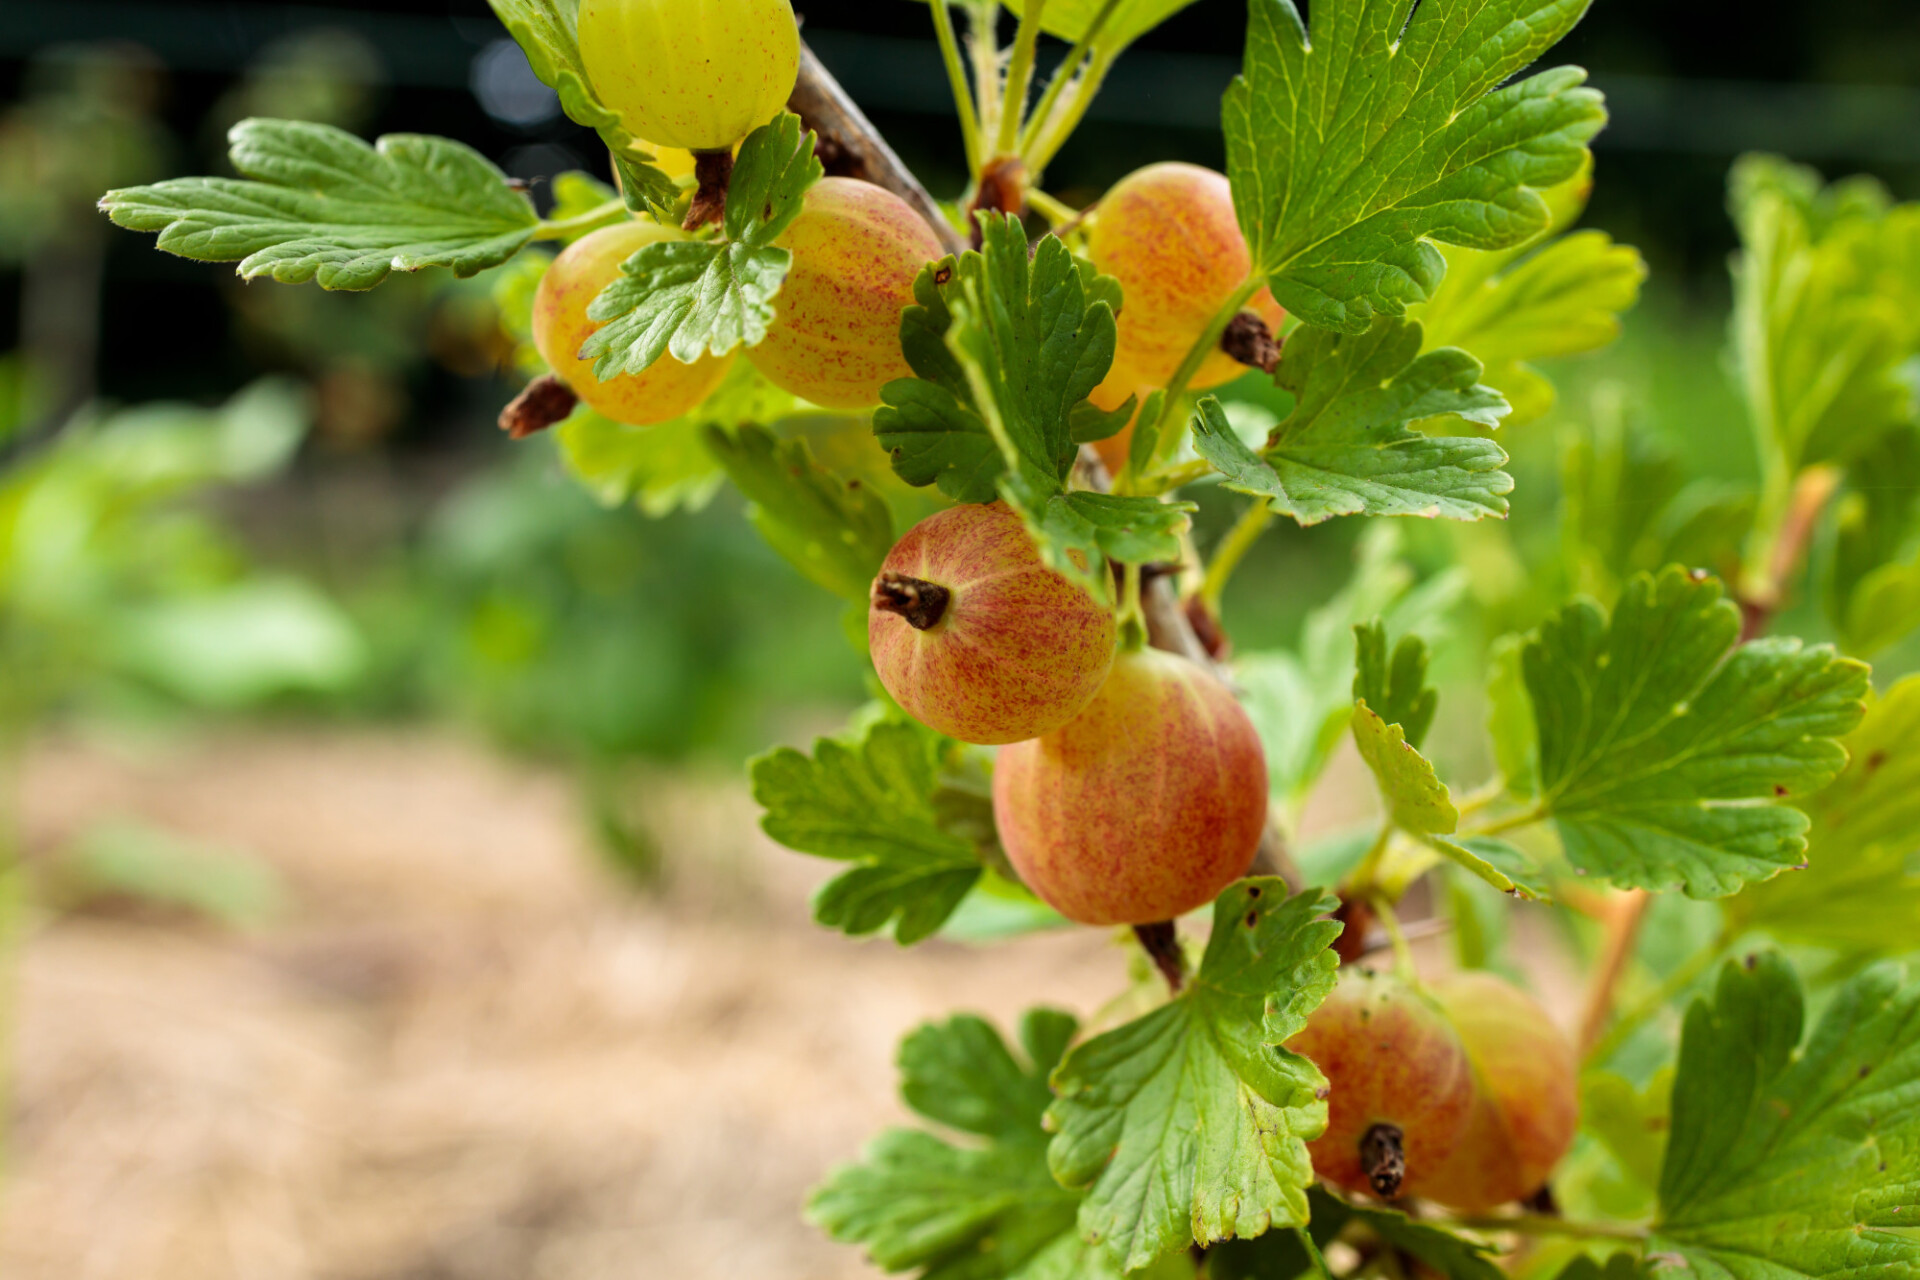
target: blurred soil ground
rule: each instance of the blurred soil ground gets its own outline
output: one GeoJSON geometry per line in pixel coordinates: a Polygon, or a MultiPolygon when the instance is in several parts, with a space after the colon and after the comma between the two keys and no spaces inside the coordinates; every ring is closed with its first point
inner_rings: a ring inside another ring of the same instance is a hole
{"type": "Polygon", "coordinates": [[[895,1095],[894,1044],[916,1023],[967,1008],[1008,1026],[1021,1008],[1044,1001],[1090,1016],[1125,987],[1130,951],[1092,929],[1035,936],[983,950],[937,941],[903,952],[887,941],[854,942],[810,924],[807,895],[836,868],[771,846],[739,779],[655,774],[640,808],[664,847],[667,884],[653,897],[627,890],[591,856],[578,795],[564,774],[503,759],[452,736],[357,732],[253,731],[139,748],[78,739],[44,743],[29,754],[23,788],[27,855],[45,854],[104,817],[134,818],[184,838],[251,852],[283,876],[291,905],[272,927],[238,933],[131,914],[89,913],[32,921],[18,974],[13,1121],[0,1223],[0,1276],[13,1280],[831,1280],[878,1274],[799,1218],[805,1191],[882,1127],[907,1118],[895,1095]]]}

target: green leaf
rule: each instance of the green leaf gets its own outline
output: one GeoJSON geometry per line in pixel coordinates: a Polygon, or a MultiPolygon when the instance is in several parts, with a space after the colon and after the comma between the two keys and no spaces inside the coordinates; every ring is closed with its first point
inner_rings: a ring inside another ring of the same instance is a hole
{"type": "Polygon", "coordinates": [[[1842,985],[1803,1045],[1804,1002],[1798,979],[1785,959],[1770,952],[1723,969],[1713,999],[1697,1001],[1687,1014],[1673,1093],[1673,1125],[1659,1188],[1660,1212],[1649,1246],[1650,1256],[1674,1255],[1697,1275],[1715,1280],[1828,1279],[1912,1280],[1920,1275],[1920,1103],[1920,990],[1902,966],[1883,963],[1842,985]]]}
{"type": "Polygon", "coordinates": [[[1494,759],[1508,795],[1527,797],[1539,794],[1539,743],[1535,717],[1522,668],[1523,638],[1508,635],[1493,644],[1489,657],[1491,669],[1488,687],[1488,727],[1494,759]]]}
{"type": "Polygon", "coordinates": [[[1304,1144],[1325,1129],[1324,1077],[1306,1060],[1280,1047],[1332,989],[1336,961],[1328,948],[1339,927],[1323,917],[1335,902],[1319,890],[1288,897],[1279,879],[1255,877],[1232,885],[1215,902],[1213,930],[1199,971],[1170,1003],[1073,1049],[1053,1075],[1051,1168],[1063,1186],[1090,1188],[1079,1212],[1080,1232],[1123,1269],[1132,1270],[1193,1244],[1256,1235],[1273,1228],[1304,1225],[1309,1215],[1305,1189],[1314,1179],[1304,1144]]]}
{"type": "Polygon", "coordinates": [[[1818,462],[1856,459],[1889,430],[1913,419],[1912,391],[1900,377],[1900,365],[1916,351],[1916,340],[1900,294],[1886,292],[1876,264],[1888,225],[1878,201],[1847,202],[1845,188],[1820,189],[1818,174],[1769,156],[1746,156],[1736,163],[1730,178],[1730,202],[1743,245],[1734,265],[1733,349],[1742,387],[1763,457],[1786,475],[1818,462]]]}
{"type": "Polygon", "coordinates": [[[1074,1225],[1080,1195],[1059,1187],[1047,1170],[1042,1115],[1052,1096],[1046,1082],[1076,1030],[1068,1014],[1035,1008],[1023,1016],[1020,1038],[1025,1061],[1016,1058],[995,1029],[968,1014],[917,1029],[901,1046],[902,1095],[908,1106],[928,1120],[987,1140],[984,1146],[958,1146],[923,1131],[891,1129],[869,1147],[861,1164],[840,1167],[809,1199],[807,1215],[839,1241],[865,1245],[874,1261],[889,1272],[921,1268],[925,1280],[1115,1280],[1121,1275],[1075,1236],[1074,1225]]]}
{"type": "Polygon", "coordinates": [[[161,250],[201,261],[237,261],[242,278],[268,277],[287,284],[315,280],[326,289],[365,290],[380,284],[391,273],[444,265],[463,278],[506,261],[529,242],[539,221],[531,205],[496,166],[461,142],[423,135],[392,134],[371,145],[331,125],[247,118],[229,131],[231,163],[249,179],[186,178],[108,192],[99,205],[117,225],[138,231],[157,231],[161,250]]]}
{"type": "Polygon", "coordinates": [[[1650,1190],[1658,1186],[1671,1120],[1672,1067],[1659,1071],[1644,1089],[1637,1087],[1620,1075],[1607,1071],[1587,1071],[1581,1079],[1581,1126],[1599,1138],[1627,1174],[1650,1190]]]}
{"type": "Polygon", "coordinates": [[[1238,438],[1213,397],[1201,400],[1194,425],[1195,448],[1225,476],[1227,488],[1268,498],[1273,509],[1306,524],[1351,514],[1421,516],[1466,520],[1505,515],[1513,479],[1502,470],[1507,454],[1488,439],[1431,437],[1409,429],[1410,422],[1448,413],[1485,426],[1496,426],[1508,405],[1496,392],[1478,384],[1481,368],[1471,356],[1451,348],[1419,355],[1422,338],[1419,324],[1382,318],[1368,333],[1355,336],[1308,328],[1295,329],[1286,345],[1275,381],[1296,396],[1295,406],[1257,454],[1238,438]]]}
{"type": "Polygon", "coordinates": [[[823,888],[814,902],[815,918],[821,924],[854,935],[872,933],[894,922],[894,937],[902,946],[924,939],[937,930],[979,879],[982,869],[973,843],[943,828],[932,806],[938,771],[928,737],[916,726],[884,721],[872,725],[857,742],[820,738],[811,757],[791,748],[780,748],[753,761],[750,767],[754,798],[766,811],[761,824],[771,838],[797,851],[856,864],[823,888]]]}
{"type": "MultiPolygon", "coordinates": [[[[1323,1249],[1337,1238],[1363,1231],[1449,1280],[1503,1280],[1504,1274],[1490,1258],[1488,1247],[1455,1234],[1439,1224],[1417,1221],[1393,1210],[1367,1208],[1348,1204],[1316,1185],[1308,1191],[1312,1214],[1309,1233],[1315,1245],[1323,1249]]],[[[1312,1263],[1295,1233],[1276,1230],[1254,1239],[1224,1242],[1208,1252],[1208,1280],[1291,1280],[1309,1271],[1312,1263]]]]}
{"type": "Polygon", "coordinates": [[[1404,830],[1419,835],[1452,833],[1460,819],[1447,787],[1439,781],[1432,764],[1408,743],[1400,724],[1389,724],[1362,699],[1355,704],[1352,720],[1355,742],[1360,754],[1373,773],[1394,824],[1404,830]]]}
{"type": "Polygon", "coordinates": [[[815,583],[848,600],[864,601],[879,567],[893,543],[892,518],[884,501],[870,489],[841,480],[818,465],[803,440],[782,440],[761,426],[745,422],[732,431],[709,425],[702,434],[705,445],[750,503],[749,518],[773,548],[815,583]]]}
{"type": "Polygon", "coordinates": [[[799,117],[786,112],[751,133],[742,144],[729,185],[724,221],[725,240],[665,240],[644,246],[622,264],[622,277],[607,285],[588,307],[588,317],[601,323],[582,346],[581,357],[595,359],[594,375],[604,382],[621,374],[640,374],[666,353],[689,365],[707,353],[716,356],[764,341],[775,312],[772,304],[792,263],[790,252],[771,243],[797,217],[806,191],[824,174],[823,166],[814,153],[814,134],[802,133],[799,117]]]}
{"type": "Polygon", "coordinates": [[[1560,1271],[1554,1280],[1640,1280],[1648,1273],[1642,1263],[1631,1254],[1622,1252],[1610,1255],[1604,1266],[1587,1254],[1576,1258],[1560,1271]]]}
{"type": "Polygon", "coordinates": [[[1386,624],[1377,618],[1369,624],[1355,625],[1356,667],[1352,688],[1354,701],[1364,701],[1385,723],[1401,727],[1406,743],[1418,751],[1437,711],[1438,692],[1426,684],[1428,659],[1426,643],[1416,635],[1403,635],[1388,661],[1386,624]]]}
{"type": "Polygon", "coordinates": [[[1552,902],[1552,894],[1531,858],[1511,843],[1494,837],[1468,836],[1457,841],[1441,838],[1442,833],[1425,834],[1426,843],[1462,868],[1501,892],[1530,901],[1552,902]]]}
{"type": "Polygon", "coordinates": [[[1022,515],[1044,562],[1060,574],[1085,586],[1096,598],[1105,599],[1111,594],[1112,576],[1105,566],[1108,559],[1132,564],[1179,560],[1181,552],[1179,537],[1188,527],[1195,503],[1165,502],[1153,497],[1124,497],[1086,491],[1043,495],[1007,476],[1002,482],[1007,504],[1022,515]]]}
{"type": "Polygon", "coordinates": [[[567,469],[602,505],[613,506],[635,501],[645,513],[656,518],[680,509],[699,510],[707,504],[725,479],[725,473],[704,446],[701,423],[685,419],[649,427],[635,427],[607,419],[582,404],[555,430],[554,438],[567,469]]]}
{"type": "Polygon", "coordinates": [[[1804,860],[1807,817],[1787,801],[1825,787],[1847,762],[1838,738],[1858,724],[1869,681],[1866,666],[1787,638],[1738,643],[1742,619],[1715,579],[1672,568],[1655,577],[1641,574],[1627,584],[1611,619],[1592,601],[1577,601],[1543,624],[1523,650],[1522,664],[1537,726],[1542,811],[1554,817],[1568,858],[1578,871],[1607,877],[1622,887],[1683,890],[1691,897],[1724,897],[1804,860]]]}
{"type": "Polygon", "coordinates": [[[1404,0],[1357,0],[1313,7],[1311,38],[1291,0],[1250,0],[1245,67],[1226,94],[1223,115],[1235,205],[1255,262],[1281,305],[1309,325],[1355,333],[1432,295],[1445,265],[1429,240],[1487,250],[1523,243],[1549,226],[1550,211],[1539,190],[1574,176],[1586,161],[1585,144],[1605,122],[1600,98],[1577,68],[1557,68],[1500,87],[1564,36],[1584,13],[1589,0],[1461,0],[1445,5],[1404,0]]]}
{"type": "Polygon", "coordinates": [[[1634,307],[1648,270],[1637,249],[1616,244],[1602,231],[1581,231],[1548,243],[1509,266],[1503,261],[1512,255],[1449,246],[1442,251],[1447,263],[1445,279],[1427,303],[1410,312],[1423,324],[1427,350],[1453,346],[1471,352],[1484,365],[1483,381],[1503,394],[1517,411],[1505,421],[1508,426],[1539,417],[1554,405],[1553,386],[1531,367],[1532,361],[1588,353],[1609,345],[1621,333],[1620,314],[1634,307]]]}
{"type": "Polygon", "coordinates": [[[939,482],[943,491],[966,500],[981,500],[1006,469],[1043,494],[1061,492],[1078,451],[1070,422],[1074,412],[1105,376],[1112,360],[1117,331],[1107,285],[1080,267],[1057,236],[1044,236],[1030,252],[1020,221],[1008,216],[982,214],[983,248],[931,266],[916,282],[916,304],[902,316],[902,346],[916,379],[898,380],[882,390],[886,407],[875,414],[875,433],[894,456],[897,472],[911,484],[939,482]]]}
{"type": "MultiPolygon", "coordinates": [[[[1093,40],[1093,47],[1109,54],[1117,52],[1194,2],[1190,0],[1117,0],[1093,40]]],[[[1042,12],[1042,28],[1048,32],[1070,42],[1076,42],[1084,38],[1092,24],[1106,5],[1108,0],[1050,0],[1042,12]]]]}
{"type": "Polygon", "coordinates": [[[593,91],[579,53],[577,33],[579,0],[489,0],[492,10],[525,53],[537,78],[557,92],[563,112],[574,122],[597,131],[613,155],[629,207],[638,213],[644,208],[664,217],[680,194],[674,180],[651,163],[654,158],[623,127],[616,113],[600,103],[593,91]]]}
{"type": "Polygon", "coordinates": [[[1920,676],[1909,676],[1872,703],[1858,728],[1843,741],[1851,761],[1834,783],[1806,802],[1810,819],[1805,870],[1795,870],[1749,890],[1726,904],[1735,923],[1767,930],[1780,940],[1829,947],[1852,955],[1895,952],[1912,948],[1920,915],[1920,676]]]}

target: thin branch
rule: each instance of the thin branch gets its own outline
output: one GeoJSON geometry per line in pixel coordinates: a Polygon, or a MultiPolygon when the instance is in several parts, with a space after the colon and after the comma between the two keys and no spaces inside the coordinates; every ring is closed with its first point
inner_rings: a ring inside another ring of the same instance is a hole
{"type": "Polygon", "coordinates": [[[966,246],[963,238],[947,219],[938,204],[803,41],[799,77],[788,105],[835,156],[829,171],[867,181],[893,192],[915,209],[930,226],[949,253],[960,253],[966,246]]]}
{"type": "Polygon", "coordinates": [[[1628,899],[1609,921],[1601,963],[1589,991],[1581,1020],[1579,1046],[1583,1059],[1599,1041],[1611,1015],[1617,986],[1633,953],[1639,932],[1652,899],[1645,890],[1631,890],[1628,899]]]}

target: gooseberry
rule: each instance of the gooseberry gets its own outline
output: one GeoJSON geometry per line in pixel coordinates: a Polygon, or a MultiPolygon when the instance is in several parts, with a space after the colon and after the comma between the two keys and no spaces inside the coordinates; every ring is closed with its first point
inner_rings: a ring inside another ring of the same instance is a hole
{"type": "Polygon", "coordinates": [[[1509,982],[1486,972],[1469,972],[1432,985],[1431,992],[1459,1035],[1477,1078],[1476,1102],[1467,1129],[1447,1160],[1408,1185],[1412,1192],[1463,1212],[1480,1213],[1506,1203],[1526,1199],[1538,1191],[1571,1146],[1578,1123],[1578,1071],[1574,1047],[1535,1000],[1509,982]]]}
{"type": "Polygon", "coordinates": [[[793,92],[798,72],[799,36],[790,0],[581,0],[578,16],[578,40],[582,61],[596,97],[619,117],[627,132],[664,146],[696,152],[726,150],[779,112],[793,92]]]}
{"type": "MultiPolygon", "coordinates": [[[[1216,172],[1186,163],[1157,163],[1122,178],[1100,201],[1088,245],[1095,268],[1118,279],[1123,289],[1116,354],[1103,388],[1113,406],[1144,388],[1165,387],[1215,315],[1252,272],[1251,254],[1236,219],[1228,178],[1216,172]]],[[[1217,386],[1243,374],[1247,368],[1217,349],[1207,355],[1189,384],[1194,391],[1217,386]]],[[[1263,288],[1248,305],[1276,334],[1284,313],[1263,288]]]]}
{"type": "Polygon", "coordinates": [[[1328,1079],[1329,1127],[1308,1147],[1316,1176],[1340,1188],[1393,1199],[1442,1165],[1467,1128],[1475,1101],[1474,1074],[1464,1045],[1439,1004],[1413,984],[1386,974],[1345,966],[1333,991],[1285,1047],[1310,1058],[1328,1079]]]}
{"type": "Polygon", "coordinates": [[[921,269],[944,252],[928,224],[903,200],[885,189],[857,179],[827,177],[807,191],[800,214],[775,242],[792,253],[791,268],[774,303],[776,316],[764,341],[750,349],[750,359],[769,380],[792,394],[823,407],[853,411],[880,404],[880,390],[888,381],[913,375],[900,348],[901,313],[913,300],[912,286],[921,269]]]}
{"type": "Polygon", "coordinates": [[[1248,869],[1264,831],[1269,782],[1262,747],[1252,723],[1225,685],[1194,662],[1159,650],[1141,649],[1118,654],[1105,683],[1080,715],[1052,733],[1002,749],[992,779],[995,818],[1006,853],[1028,887],[1069,919],[1095,925],[1152,923],[1172,919],[1210,901],[1248,869]]]}
{"type": "Polygon", "coordinates": [[[734,356],[705,356],[689,366],[665,352],[641,374],[622,374],[602,383],[593,372],[594,361],[579,358],[580,347],[599,325],[587,317],[587,308],[602,289],[619,276],[621,263],[647,244],[685,238],[681,231],[637,218],[601,228],[577,240],[552,261],[541,281],[534,299],[532,330],[535,346],[557,376],[594,410],[613,420],[634,425],[650,425],[680,417],[704,401],[725,376],[734,356]]]}
{"type": "Polygon", "coordinates": [[[940,732],[970,743],[994,745],[1020,741],[1057,729],[1078,714],[1096,694],[1112,665],[1116,630],[1113,612],[1081,588],[1043,564],[1021,519],[1002,504],[965,504],[932,515],[911,529],[892,549],[874,583],[869,618],[870,651],[881,682],[908,713],[940,732]]]}

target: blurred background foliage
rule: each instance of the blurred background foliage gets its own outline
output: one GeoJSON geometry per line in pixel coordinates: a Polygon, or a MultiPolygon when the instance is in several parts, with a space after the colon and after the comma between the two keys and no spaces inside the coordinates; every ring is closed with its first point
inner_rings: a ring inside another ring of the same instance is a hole
{"type": "MultiPolygon", "coordinates": [[[[12,728],[73,716],[284,715],[458,720],[516,749],[576,762],[614,850],[643,844],[609,798],[620,767],[636,759],[727,761],[840,715],[867,692],[840,601],[804,582],[757,535],[691,429],[636,445],[629,430],[577,422],[559,436],[510,447],[492,421],[527,371],[500,322],[527,294],[513,267],[470,282],[428,272],[359,296],[236,281],[230,270],[156,254],[148,238],[113,232],[92,205],[104,190],[183,172],[225,172],[224,130],[251,114],[325,121],[357,132],[436,131],[471,142],[551,204],[558,174],[599,168],[590,136],[568,124],[479,0],[369,0],[301,5],[11,0],[0,12],[0,623],[12,728]]],[[[1503,435],[1519,485],[1507,526],[1402,525],[1392,534],[1399,571],[1430,584],[1451,565],[1443,623],[1480,642],[1441,650],[1443,680],[1478,683],[1482,646],[1532,623],[1569,588],[1608,596],[1624,573],[1671,555],[1730,568],[1763,467],[1728,358],[1728,165],[1746,149],[1778,150],[1837,174],[1870,169],[1896,198],[1920,193],[1920,10],[1906,0],[1670,4],[1607,0],[1553,58],[1587,65],[1614,110],[1584,221],[1643,251],[1653,275],[1621,341],[1595,356],[1541,362],[1558,399],[1503,435]]],[[[1130,52],[1047,184],[1078,203],[1139,164],[1172,156],[1221,164],[1216,105],[1242,35],[1241,3],[1200,0],[1130,52]]],[[[899,0],[800,4],[809,39],[938,194],[953,195],[961,178],[956,136],[923,5],[899,0]]],[[[1268,533],[1225,596],[1226,627],[1242,653],[1295,646],[1295,680],[1339,682],[1339,670],[1312,667],[1357,556],[1382,557],[1352,521],[1268,533]]],[[[843,474],[863,472],[903,526],[914,514],[861,434],[815,418],[782,425],[843,474]]],[[[1858,500],[1828,523],[1819,554],[1833,558],[1842,535],[1905,537],[1907,517],[1858,500]]],[[[1820,640],[1836,634],[1846,611],[1819,588],[1796,594],[1780,629],[1820,640]]],[[[1239,499],[1201,493],[1197,544],[1221,537],[1239,499]]],[[[1882,642],[1882,672],[1910,670],[1920,651],[1882,642]]],[[[1472,770],[1477,745],[1461,743],[1447,764],[1472,770]]]]}

